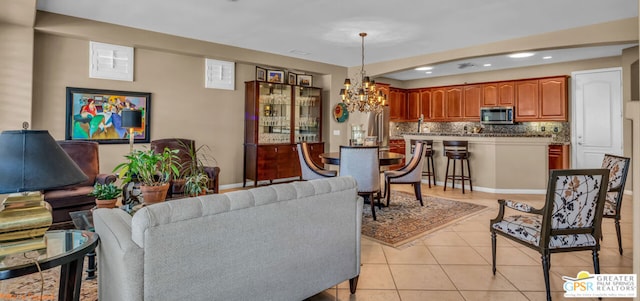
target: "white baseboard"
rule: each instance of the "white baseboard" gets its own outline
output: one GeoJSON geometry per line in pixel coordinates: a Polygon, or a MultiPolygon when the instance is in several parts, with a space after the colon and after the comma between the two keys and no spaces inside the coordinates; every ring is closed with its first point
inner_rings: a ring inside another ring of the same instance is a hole
{"type": "MultiPolygon", "coordinates": [[[[475,186],[472,188],[476,191],[492,193],[501,194],[545,194],[547,190],[543,189],[500,189],[484,187],[475,186]]],[[[436,182],[437,186],[443,187],[445,182],[436,182]]],[[[454,187],[460,189],[461,189],[463,185],[455,183],[454,187]]],[[[428,180],[424,179],[422,181],[423,184],[428,184],[428,180]]],[[[469,185],[465,185],[465,191],[471,187],[469,185]]],[[[446,186],[450,187],[450,183],[446,186]]]]}

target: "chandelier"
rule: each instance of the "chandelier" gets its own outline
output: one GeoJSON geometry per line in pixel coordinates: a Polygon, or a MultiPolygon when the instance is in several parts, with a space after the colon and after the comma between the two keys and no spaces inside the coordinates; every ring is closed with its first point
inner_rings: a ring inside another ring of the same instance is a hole
{"type": "Polygon", "coordinates": [[[362,39],[362,63],[360,72],[354,77],[353,84],[351,79],[346,78],[344,84],[345,88],[340,90],[340,94],[342,101],[346,106],[348,111],[352,113],[357,110],[361,112],[370,112],[381,113],[384,107],[387,97],[381,90],[377,88],[375,82],[368,77],[364,69],[364,39],[367,34],[363,32],[358,34],[362,39]]]}

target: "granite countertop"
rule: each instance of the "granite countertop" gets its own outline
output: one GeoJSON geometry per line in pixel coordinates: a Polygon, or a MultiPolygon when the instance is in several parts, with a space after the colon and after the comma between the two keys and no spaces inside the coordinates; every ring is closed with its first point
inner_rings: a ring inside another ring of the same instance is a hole
{"type": "Polygon", "coordinates": [[[401,135],[410,135],[433,136],[449,136],[472,137],[536,137],[549,138],[553,137],[552,134],[546,134],[524,133],[465,133],[437,133],[435,132],[425,133],[409,132],[405,132],[401,135]]]}

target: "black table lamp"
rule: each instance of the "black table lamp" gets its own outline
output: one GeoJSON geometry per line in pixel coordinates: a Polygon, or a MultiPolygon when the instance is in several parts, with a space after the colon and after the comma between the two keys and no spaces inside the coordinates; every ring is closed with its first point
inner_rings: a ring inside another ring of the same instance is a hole
{"type": "Polygon", "coordinates": [[[13,131],[3,131],[0,135],[0,194],[9,194],[0,207],[0,256],[16,252],[22,252],[45,247],[43,236],[52,223],[51,206],[44,201],[44,195],[39,191],[81,183],[89,179],[50,135],[48,131],[42,130],[15,130],[13,131]]]}
{"type": "Polygon", "coordinates": [[[126,109],[121,112],[122,120],[122,128],[127,128],[129,132],[129,136],[130,152],[134,151],[133,150],[133,146],[134,140],[133,129],[142,127],[142,111],[138,110],[132,110],[126,109]]]}

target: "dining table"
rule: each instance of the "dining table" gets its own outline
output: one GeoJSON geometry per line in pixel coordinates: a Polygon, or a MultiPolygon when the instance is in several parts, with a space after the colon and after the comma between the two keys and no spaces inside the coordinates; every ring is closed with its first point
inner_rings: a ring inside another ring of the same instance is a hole
{"type": "MultiPolygon", "coordinates": [[[[405,155],[388,151],[379,151],[379,162],[380,166],[388,166],[393,165],[400,164],[405,157],[405,155]]],[[[338,165],[340,164],[340,152],[328,152],[320,154],[320,157],[323,164],[338,165]]]]}

